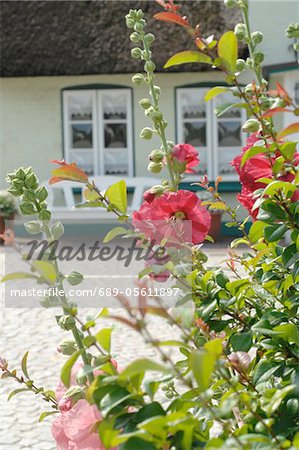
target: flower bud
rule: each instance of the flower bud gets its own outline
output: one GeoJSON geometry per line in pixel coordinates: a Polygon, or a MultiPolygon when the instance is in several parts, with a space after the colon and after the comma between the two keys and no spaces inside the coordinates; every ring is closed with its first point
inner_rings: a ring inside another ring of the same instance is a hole
{"type": "Polygon", "coordinates": [[[39,220],[44,221],[49,221],[51,218],[51,213],[50,211],[46,209],[42,209],[39,214],[38,216],[39,220]]]}
{"type": "Polygon", "coordinates": [[[23,192],[23,200],[27,202],[35,202],[36,196],[34,191],[32,190],[24,189],[23,192]]]}
{"type": "Polygon", "coordinates": [[[150,140],[152,138],[153,134],[153,130],[150,128],[146,127],[142,129],[140,133],[140,138],[147,140],[150,140]]]}
{"type": "Polygon", "coordinates": [[[164,153],[160,150],[154,150],[150,153],[149,157],[150,161],[154,162],[155,163],[159,163],[163,161],[164,157],[164,153]]]}
{"type": "Polygon", "coordinates": [[[16,178],[19,178],[23,180],[25,179],[26,175],[25,170],[24,172],[23,168],[19,168],[15,173],[16,178]]]}
{"type": "Polygon", "coordinates": [[[299,23],[291,23],[288,27],[286,31],[286,33],[287,37],[293,39],[291,38],[298,39],[299,39],[299,23]]]}
{"type": "Polygon", "coordinates": [[[256,32],[251,33],[251,37],[253,41],[254,45],[260,44],[262,42],[263,38],[263,34],[259,31],[254,31],[256,32]]]}
{"type": "Polygon", "coordinates": [[[163,117],[162,113],[157,111],[153,111],[151,115],[151,119],[155,122],[160,122],[163,118],[163,117]]]}
{"type": "Polygon", "coordinates": [[[153,194],[157,195],[161,195],[165,192],[165,188],[161,185],[154,185],[154,187],[153,185],[151,189],[150,187],[150,192],[153,194]]]}
{"type": "Polygon", "coordinates": [[[246,28],[244,24],[242,23],[240,23],[236,25],[234,31],[235,35],[239,41],[241,41],[245,38],[246,34],[246,28]]]}
{"type": "Polygon", "coordinates": [[[18,197],[22,195],[23,194],[23,190],[21,189],[14,189],[13,187],[8,189],[7,188],[7,192],[8,192],[15,197],[18,197]]]}
{"type": "Polygon", "coordinates": [[[140,8],[137,12],[136,10],[136,17],[138,20],[143,19],[144,15],[144,13],[140,8]]]}
{"type": "Polygon", "coordinates": [[[62,223],[61,222],[57,222],[52,225],[50,230],[51,234],[52,237],[56,240],[60,238],[64,233],[64,227],[62,223]]]}
{"type": "Polygon", "coordinates": [[[144,76],[141,74],[139,73],[132,76],[132,82],[136,85],[142,85],[144,82],[144,76]]]}
{"type": "Polygon", "coordinates": [[[138,32],[144,31],[143,30],[143,29],[145,25],[144,21],[142,20],[140,20],[140,21],[134,24],[134,30],[138,32]]]}
{"type": "Polygon", "coordinates": [[[134,59],[138,59],[141,58],[142,52],[142,50],[138,47],[134,47],[136,48],[131,49],[131,55],[134,59]]]}
{"type": "Polygon", "coordinates": [[[24,181],[20,179],[16,178],[11,181],[11,183],[12,187],[16,189],[21,189],[19,190],[23,189],[24,185],[24,181]]]}
{"type": "Polygon", "coordinates": [[[42,186],[38,188],[35,193],[36,197],[40,202],[44,202],[48,196],[48,194],[47,189],[43,186],[42,186]]]}
{"type": "Polygon", "coordinates": [[[148,33],[147,35],[146,33],[145,40],[148,45],[152,44],[155,40],[155,36],[151,33],[148,33]]]}
{"type": "Polygon", "coordinates": [[[40,222],[36,220],[25,223],[24,226],[25,228],[28,233],[33,235],[36,234],[40,233],[42,231],[42,227],[40,222]]]}
{"type": "Polygon", "coordinates": [[[25,202],[21,204],[20,204],[19,208],[22,215],[31,215],[35,213],[35,211],[34,207],[31,203],[25,202]]]}
{"type": "Polygon", "coordinates": [[[163,163],[158,163],[150,162],[148,166],[148,171],[152,173],[160,173],[163,168],[163,163]]]}
{"type": "Polygon", "coordinates": [[[131,33],[130,38],[131,42],[136,43],[138,43],[141,39],[140,34],[134,31],[135,32],[131,33]]]}
{"type": "Polygon", "coordinates": [[[127,28],[131,29],[134,28],[135,21],[127,16],[126,19],[126,24],[127,28]]]}
{"type": "Polygon", "coordinates": [[[75,321],[74,317],[67,315],[62,315],[64,316],[60,316],[57,320],[58,324],[63,330],[68,331],[75,327],[75,321]]]}
{"type": "Polygon", "coordinates": [[[150,99],[144,98],[145,99],[141,99],[139,102],[140,107],[146,110],[147,109],[151,106],[151,103],[150,99]]]}
{"type": "Polygon", "coordinates": [[[258,120],[253,118],[251,118],[247,120],[243,126],[242,129],[244,132],[256,132],[259,130],[260,126],[260,124],[258,120]]]}
{"type": "Polygon", "coordinates": [[[36,189],[38,186],[38,180],[35,174],[34,173],[30,173],[32,174],[27,175],[25,179],[25,185],[27,188],[36,189]]]}
{"type": "Polygon", "coordinates": [[[57,349],[59,353],[61,353],[64,355],[71,355],[77,351],[77,347],[75,341],[67,339],[60,343],[57,349]]]}
{"type": "Polygon", "coordinates": [[[66,277],[68,282],[73,286],[80,284],[83,280],[83,275],[80,273],[76,271],[73,271],[66,277]]]}
{"type": "Polygon", "coordinates": [[[144,70],[147,72],[154,72],[155,68],[156,68],[155,64],[151,61],[147,61],[144,66],[144,70]]]}
{"type": "Polygon", "coordinates": [[[224,0],[224,2],[226,6],[226,7],[231,8],[236,6],[237,4],[237,0],[224,0]]]}
{"type": "Polygon", "coordinates": [[[257,64],[261,64],[263,62],[264,58],[264,54],[261,52],[256,52],[254,55],[254,62],[257,64]]]}
{"type": "Polygon", "coordinates": [[[264,109],[265,111],[271,108],[272,104],[271,98],[270,100],[267,96],[261,96],[259,99],[260,105],[263,111],[264,109]]]}
{"type": "Polygon", "coordinates": [[[237,71],[240,72],[244,70],[245,70],[246,66],[246,64],[244,60],[242,59],[237,59],[236,66],[237,71]]]}

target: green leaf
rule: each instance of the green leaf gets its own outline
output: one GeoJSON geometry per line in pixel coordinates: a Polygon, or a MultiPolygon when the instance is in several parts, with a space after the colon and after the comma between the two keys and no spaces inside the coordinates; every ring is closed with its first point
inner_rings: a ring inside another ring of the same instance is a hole
{"type": "MultiPolygon", "coordinates": [[[[268,184],[263,193],[263,195],[268,195],[272,196],[278,192],[278,191],[282,191],[287,194],[289,192],[293,193],[296,189],[296,186],[293,184],[289,182],[275,180],[268,184]]],[[[259,181],[261,180],[256,180],[259,181]]]]}
{"type": "Polygon", "coordinates": [[[275,327],[274,326],[274,331],[283,339],[290,343],[294,343],[298,345],[299,345],[299,332],[297,327],[295,324],[291,323],[292,324],[282,324],[275,327]]]}
{"type": "Polygon", "coordinates": [[[234,351],[241,351],[248,352],[252,346],[253,341],[251,332],[245,332],[241,333],[236,333],[230,336],[229,343],[231,344],[234,351]]]}
{"type": "Polygon", "coordinates": [[[1,278],[1,282],[4,282],[17,279],[30,278],[36,279],[39,278],[34,275],[28,273],[22,272],[16,272],[14,273],[8,274],[1,278]]]}
{"type": "Polygon", "coordinates": [[[61,380],[66,387],[69,388],[70,386],[71,372],[73,367],[79,356],[81,352],[79,350],[72,355],[64,365],[61,372],[61,380]]]}
{"type": "Polygon", "coordinates": [[[141,358],[143,359],[138,359],[133,362],[130,364],[120,373],[119,378],[121,379],[125,379],[141,373],[143,373],[146,371],[155,371],[159,372],[168,373],[170,370],[166,367],[149,359],[145,358],[141,358]]]}
{"type": "Polygon", "coordinates": [[[204,99],[206,102],[219,95],[224,92],[229,92],[230,90],[229,88],[222,86],[218,86],[209,90],[205,95],[204,99]]]}
{"type": "Polygon", "coordinates": [[[199,388],[200,392],[203,392],[209,388],[210,383],[210,379],[214,369],[216,359],[214,355],[208,351],[202,349],[197,351],[190,354],[189,359],[190,367],[196,380],[197,384],[199,388]]]}
{"type": "Polygon", "coordinates": [[[209,209],[214,210],[226,210],[227,208],[227,207],[226,203],[222,202],[214,202],[209,205],[209,209]]]}
{"type": "Polygon", "coordinates": [[[243,103],[223,103],[215,108],[215,112],[217,117],[219,118],[226,114],[229,111],[234,108],[242,108],[247,110],[248,107],[249,106],[243,103]]]}
{"type": "Polygon", "coordinates": [[[126,183],[124,180],[120,180],[120,181],[112,185],[106,190],[105,195],[109,200],[109,202],[115,206],[118,210],[124,214],[126,214],[127,208],[127,194],[126,183]]]}
{"type": "Polygon", "coordinates": [[[43,261],[37,260],[32,262],[32,265],[39,274],[44,278],[47,283],[51,285],[55,284],[57,276],[55,268],[52,264],[47,261],[43,261]]]}
{"type": "Polygon", "coordinates": [[[28,388],[20,388],[22,389],[17,389],[11,392],[8,397],[7,400],[8,401],[13,397],[18,394],[22,392],[27,392],[29,391],[28,388]]]}
{"type": "Polygon", "coordinates": [[[273,396],[272,396],[271,400],[267,406],[263,407],[263,408],[267,415],[271,417],[273,414],[279,407],[281,403],[287,395],[295,389],[295,385],[288,385],[281,389],[277,389],[273,396]]]}
{"type": "Polygon", "coordinates": [[[264,231],[264,230],[267,225],[265,222],[259,221],[255,221],[251,226],[249,232],[249,239],[252,243],[256,243],[259,239],[263,237],[264,231]]]}
{"type": "Polygon", "coordinates": [[[297,143],[295,142],[286,142],[280,146],[280,152],[284,157],[287,160],[292,161],[296,150],[297,143]]]}
{"type": "Polygon", "coordinates": [[[187,50],[189,51],[184,51],[177,53],[170,58],[166,63],[163,68],[168,68],[173,66],[175,65],[179,65],[189,63],[201,63],[212,64],[212,62],[211,58],[203,53],[196,51],[191,51],[187,50]]]}
{"type": "Polygon", "coordinates": [[[131,437],[129,440],[120,446],[119,450],[157,450],[157,447],[153,444],[138,437],[131,437]]]}
{"type": "Polygon", "coordinates": [[[284,223],[283,225],[279,225],[267,226],[264,231],[265,237],[268,243],[269,242],[276,242],[280,240],[283,237],[287,230],[287,227],[284,223]]]}
{"type": "Polygon", "coordinates": [[[159,416],[165,416],[166,414],[164,410],[160,404],[155,401],[149,404],[148,404],[143,407],[135,414],[134,418],[134,422],[138,423],[146,420],[152,417],[159,416]]]}
{"type": "Polygon", "coordinates": [[[24,374],[29,380],[30,378],[28,374],[27,366],[27,362],[29,351],[27,351],[24,355],[21,362],[21,367],[24,374]]]}
{"type": "Polygon", "coordinates": [[[105,243],[109,242],[117,236],[121,235],[126,234],[128,233],[128,229],[127,229],[123,227],[118,226],[109,231],[106,235],[103,240],[103,243],[105,243]]]}
{"type": "Polygon", "coordinates": [[[227,70],[232,73],[235,73],[236,69],[236,64],[238,56],[238,42],[236,37],[233,31],[228,31],[222,35],[218,43],[218,55],[222,63],[227,70]]]}
{"type": "Polygon", "coordinates": [[[96,340],[104,350],[108,353],[110,353],[111,343],[111,337],[112,329],[110,328],[103,328],[95,335],[96,340]]]}
{"type": "Polygon", "coordinates": [[[247,160],[258,154],[265,153],[266,153],[269,151],[266,147],[256,146],[257,147],[252,147],[247,150],[244,154],[241,161],[241,167],[245,164],[247,160]]]}
{"type": "Polygon", "coordinates": [[[272,365],[274,364],[267,360],[263,360],[259,362],[259,363],[255,368],[252,380],[253,384],[256,385],[262,383],[266,381],[279,369],[280,365],[272,365]]]}
{"type": "Polygon", "coordinates": [[[59,413],[59,411],[49,411],[41,413],[41,415],[39,417],[38,422],[42,422],[45,418],[51,415],[59,413]]]}

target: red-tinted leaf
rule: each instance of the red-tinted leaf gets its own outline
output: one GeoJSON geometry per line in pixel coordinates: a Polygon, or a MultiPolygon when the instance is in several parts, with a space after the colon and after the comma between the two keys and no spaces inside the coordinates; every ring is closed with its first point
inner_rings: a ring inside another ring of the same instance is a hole
{"type": "Polygon", "coordinates": [[[169,23],[173,23],[188,28],[192,28],[189,22],[186,18],[184,18],[178,14],[173,12],[162,12],[154,15],[154,18],[157,20],[164,21],[169,23]]]}
{"type": "Polygon", "coordinates": [[[77,167],[76,163],[74,163],[68,164],[63,161],[61,161],[53,160],[52,162],[60,164],[61,167],[55,169],[51,171],[52,175],[53,175],[49,182],[50,185],[54,184],[58,182],[66,180],[71,181],[75,181],[85,183],[89,182],[88,181],[88,177],[85,172],[81,169],[77,167]]]}
{"type": "Polygon", "coordinates": [[[263,118],[267,118],[271,117],[277,113],[280,112],[292,112],[290,113],[294,112],[290,110],[285,108],[280,107],[276,107],[269,110],[262,115],[263,118]]]}
{"type": "Polygon", "coordinates": [[[278,134],[278,137],[279,139],[288,135],[292,134],[299,133],[299,122],[298,122],[290,125],[283,130],[278,134]]]}

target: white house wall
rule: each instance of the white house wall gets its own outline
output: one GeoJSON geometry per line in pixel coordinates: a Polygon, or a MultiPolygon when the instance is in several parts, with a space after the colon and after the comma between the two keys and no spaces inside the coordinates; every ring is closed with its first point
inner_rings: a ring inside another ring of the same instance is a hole
{"type": "Polygon", "coordinates": [[[261,31],[264,35],[264,39],[259,47],[266,55],[264,63],[265,65],[269,65],[287,63],[291,61],[295,61],[294,51],[290,48],[293,42],[293,40],[286,38],[285,31],[290,23],[299,22],[299,4],[298,0],[249,0],[249,15],[252,31],[261,31]]]}

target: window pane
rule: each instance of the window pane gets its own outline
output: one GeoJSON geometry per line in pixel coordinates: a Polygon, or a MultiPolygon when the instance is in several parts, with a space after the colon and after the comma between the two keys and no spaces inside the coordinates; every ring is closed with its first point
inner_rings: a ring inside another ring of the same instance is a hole
{"type": "Polygon", "coordinates": [[[223,122],[219,121],[218,124],[218,138],[219,146],[222,147],[241,147],[241,122],[223,122]]]}
{"type": "Polygon", "coordinates": [[[236,175],[236,171],[235,171],[234,167],[230,166],[230,161],[232,161],[236,155],[237,156],[240,152],[235,150],[237,149],[227,148],[219,151],[219,174],[223,176],[228,175],[236,175]]]}
{"type": "Polygon", "coordinates": [[[92,94],[87,92],[79,92],[77,93],[72,93],[69,99],[69,120],[78,120],[80,121],[85,120],[92,120],[92,94]]]}
{"type": "Polygon", "coordinates": [[[206,146],[207,141],[206,138],[206,123],[204,122],[185,122],[184,125],[184,142],[188,143],[194,146],[195,147],[199,147],[206,146]]]}
{"type": "Polygon", "coordinates": [[[109,175],[110,174],[128,174],[128,157],[127,150],[105,150],[104,157],[104,168],[105,174],[109,175]]]}
{"type": "Polygon", "coordinates": [[[204,94],[201,90],[194,89],[191,93],[183,92],[181,96],[182,108],[182,118],[187,119],[206,118],[206,105],[204,99],[204,94]]]}
{"type": "Polygon", "coordinates": [[[108,120],[115,119],[113,120],[126,119],[127,117],[127,98],[126,94],[122,93],[118,93],[117,90],[113,93],[105,93],[102,98],[103,104],[103,115],[104,119],[108,120]]]}
{"type": "Polygon", "coordinates": [[[71,125],[72,144],[72,148],[92,148],[92,125],[86,124],[78,124],[74,125],[75,124],[71,125]]]}
{"type": "Polygon", "coordinates": [[[71,151],[70,154],[70,162],[76,162],[78,166],[82,169],[88,174],[92,174],[94,173],[93,164],[94,164],[93,157],[93,152],[91,151],[85,150],[87,151],[71,151]]]}
{"type": "MultiPolygon", "coordinates": [[[[222,93],[215,99],[216,103],[216,107],[222,106],[222,105],[226,104],[237,103],[236,97],[235,97],[230,93],[222,93]]],[[[241,118],[241,110],[237,108],[232,108],[226,113],[221,116],[221,117],[226,118],[241,118]]]]}
{"type": "Polygon", "coordinates": [[[104,129],[105,133],[105,148],[126,148],[127,146],[127,128],[126,124],[106,124],[104,129]]]}

